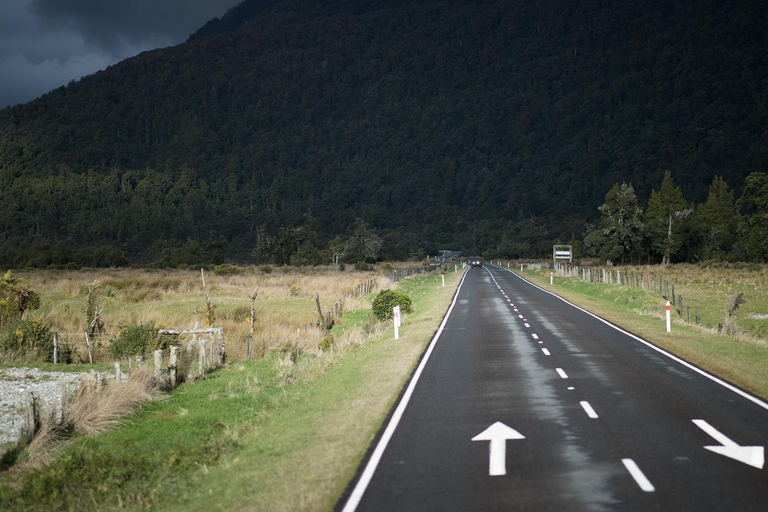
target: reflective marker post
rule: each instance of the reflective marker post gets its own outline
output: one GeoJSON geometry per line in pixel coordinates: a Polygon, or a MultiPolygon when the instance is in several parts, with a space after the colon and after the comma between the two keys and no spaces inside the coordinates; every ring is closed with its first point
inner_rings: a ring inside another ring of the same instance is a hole
{"type": "Polygon", "coordinates": [[[395,339],[399,339],[399,328],[401,323],[401,319],[400,306],[394,306],[393,309],[394,336],[395,339]]]}
{"type": "Polygon", "coordinates": [[[669,332],[671,331],[671,318],[670,301],[666,301],[666,331],[669,332]]]}
{"type": "Polygon", "coordinates": [[[552,272],[550,272],[550,283],[552,286],[553,282],[553,277],[554,273],[552,272]]]}

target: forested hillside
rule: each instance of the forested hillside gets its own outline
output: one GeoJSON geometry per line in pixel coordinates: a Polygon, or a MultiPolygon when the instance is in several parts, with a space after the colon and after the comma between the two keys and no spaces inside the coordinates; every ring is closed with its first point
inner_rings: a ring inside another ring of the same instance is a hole
{"type": "Polygon", "coordinates": [[[251,10],[242,5],[234,29],[211,29],[178,46],[145,53],[46,94],[33,102],[0,111],[0,262],[7,265],[124,264],[129,261],[189,264],[212,260],[316,262],[325,257],[332,237],[372,236],[383,240],[379,257],[396,258],[443,248],[511,257],[546,255],[554,242],[582,238],[602,216],[598,209],[615,183],[631,182],[643,207],[668,170],[688,203],[703,204],[717,175],[739,196],[749,173],[768,170],[768,11],[756,1],[596,2],[566,0],[379,1],[285,0],[277,2],[261,1],[251,10]]]}

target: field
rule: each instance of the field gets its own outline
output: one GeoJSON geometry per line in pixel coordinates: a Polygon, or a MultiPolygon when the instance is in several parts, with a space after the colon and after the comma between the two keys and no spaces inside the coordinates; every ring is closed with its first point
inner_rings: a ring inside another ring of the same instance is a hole
{"type": "MultiPolygon", "coordinates": [[[[173,329],[207,328],[206,319],[205,295],[200,270],[168,270],[106,269],[79,271],[38,270],[17,273],[30,278],[29,286],[41,296],[41,308],[28,314],[42,316],[66,340],[78,349],[77,361],[85,361],[85,303],[88,284],[98,280],[97,303],[103,310],[103,334],[94,341],[96,360],[102,360],[105,356],[103,349],[122,325],[153,324],[158,328],[173,329]]],[[[319,319],[314,294],[319,294],[322,309],[325,314],[352,289],[369,280],[375,280],[375,291],[390,286],[383,270],[370,272],[351,271],[335,272],[329,267],[302,268],[280,267],[268,273],[251,266],[231,275],[219,275],[209,271],[204,274],[207,290],[214,307],[215,327],[223,327],[229,360],[242,361],[246,356],[252,293],[258,285],[258,293],[255,303],[254,358],[260,357],[269,350],[294,343],[300,351],[316,351],[323,332],[313,327],[319,319]]],[[[359,306],[358,299],[351,297],[343,301],[343,310],[353,310],[359,306]]]]}

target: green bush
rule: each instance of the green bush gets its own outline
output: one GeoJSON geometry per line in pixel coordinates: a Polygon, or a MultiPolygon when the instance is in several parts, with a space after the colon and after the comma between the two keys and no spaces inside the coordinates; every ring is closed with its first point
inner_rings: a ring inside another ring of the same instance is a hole
{"type": "Polygon", "coordinates": [[[169,348],[172,343],[170,338],[158,334],[158,329],[152,322],[147,325],[125,325],[120,328],[111,341],[107,351],[110,357],[117,360],[139,355],[147,357],[156,350],[164,350],[169,348]]]}
{"type": "MultiPolygon", "coordinates": [[[[8,357],[21,361],[31,361],[52,362],[54,348],[53,335],[48,324],[40,319],[31,319],[29,320],[18,320],[4,327],[0,335],[0,351],[8,357]]],[[[60,352],[68,353],[68,347],[60,347],[60,352]]]]}
{"type": "Polygon", "coordinates": [[[272,272],[273,270],[273,268],[269,265],[264,264],[266,265],[261,265],[259,268],[262,273],[264,274],[268,274],[272,272]]]}
{"type": "Polygon", "coordinates": [[[391,318],[393,307],[399,305],[402,313],[408,314],[413,312],[412,302],[409,296],[403,292],[392,290],[381,290],[376,296],[372,304],[372,309],[375,316],[382,321],[391,318]]]}
{"type": "Polygon", "coordinates": [[[355,263],[354,268],[358,271],[368,271],[372,270],[372,266],[367,263],[363,261],[362,261],[355,263]]]}
{"type": "Polygon", "coordinates": [[[335,346],[335,340],[333,335],[328,331],[323,337],[321,341],[319,342],[318,347],[322,352],[326,352],[335,346]]]}
{"type": "Polygon", "coordinates": [[[219,264],[214,267],[213,271],[215,275],[226,276],[236,275],[241,273],[241,269],[236,265],[224,264],[219,264]]]}

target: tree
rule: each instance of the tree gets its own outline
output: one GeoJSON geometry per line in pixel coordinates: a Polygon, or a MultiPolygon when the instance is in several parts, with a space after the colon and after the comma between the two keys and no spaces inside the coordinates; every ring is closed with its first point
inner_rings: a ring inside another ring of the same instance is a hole
{"type": "Polygon", "coordinates": [[[612,262],[617,261],[624,263],[627,259],[631,260],[638,251],[642,226],[642,210],[639,206],[633,185],[625,183],[620,183],[613,186],[606,195],[604,204],[598,208],[601,212],[600,227],[588,234],[584,241],[585,249],[588,253],[605,259],[612,262]]]}
{"type": "Polygon", "coordinates": [[[346,252],[346,243],[342,240],[340,236],[337,236],[331,240],[329,244],[329,247],[332,254],[332,260],[334,271],[338,272],[339,266],[340,258],[344,256],[346,252]]]}
{"type": "Polygon", "coordinates": [[[348,257],[352,262],[365,261],[375,261],[378,256],[382,246],[382,242],[379,237],[366,227],[365,222],[361,219],[357,219],[353,232],[346,245],[346,252],[348,257]]]}
{"type": "Polygon", "coordinates": [[[25,286],[29,279],[26,277],[14,277],[9,269],[0,280],[0,325],[3,325],[14,319],[21,319],[25,311],[38,309],[40,305],[40,299],[37,293],[25,286]]]}
{"type": "Polygon", "coordinates": [[[734,247],[734,242],[738,221],[734,203],[734,196],[733,191],[729,190],[727,183],[720,177],[716,175],[709,189],[709,194],[705,203],[699,206],[696,217],[702,236],[702,259],[725,259],[734,247]]]}
{"type": "Polygon", "coordinates": [[[746,178],[743,192],[739,202],[739,206],[744,217],[744,223],[742,229],[745,235],[747,256],[751,261],[768,261],[768,174],[761,172],[753,172],[746,178]]]}
{"type": "Polygon", "coordinates": [[[645,233],[651,252],[662,256],[661,265],[670,264],[672,256],[676,254],[682,246],[684,234],[680,228],[680,221],[690,215],[692,211],[683,197],[680,188],[674,186],[670,172],[666,171],[659,191],[653,190],[646,209],[644,223],[645,233]]]}

